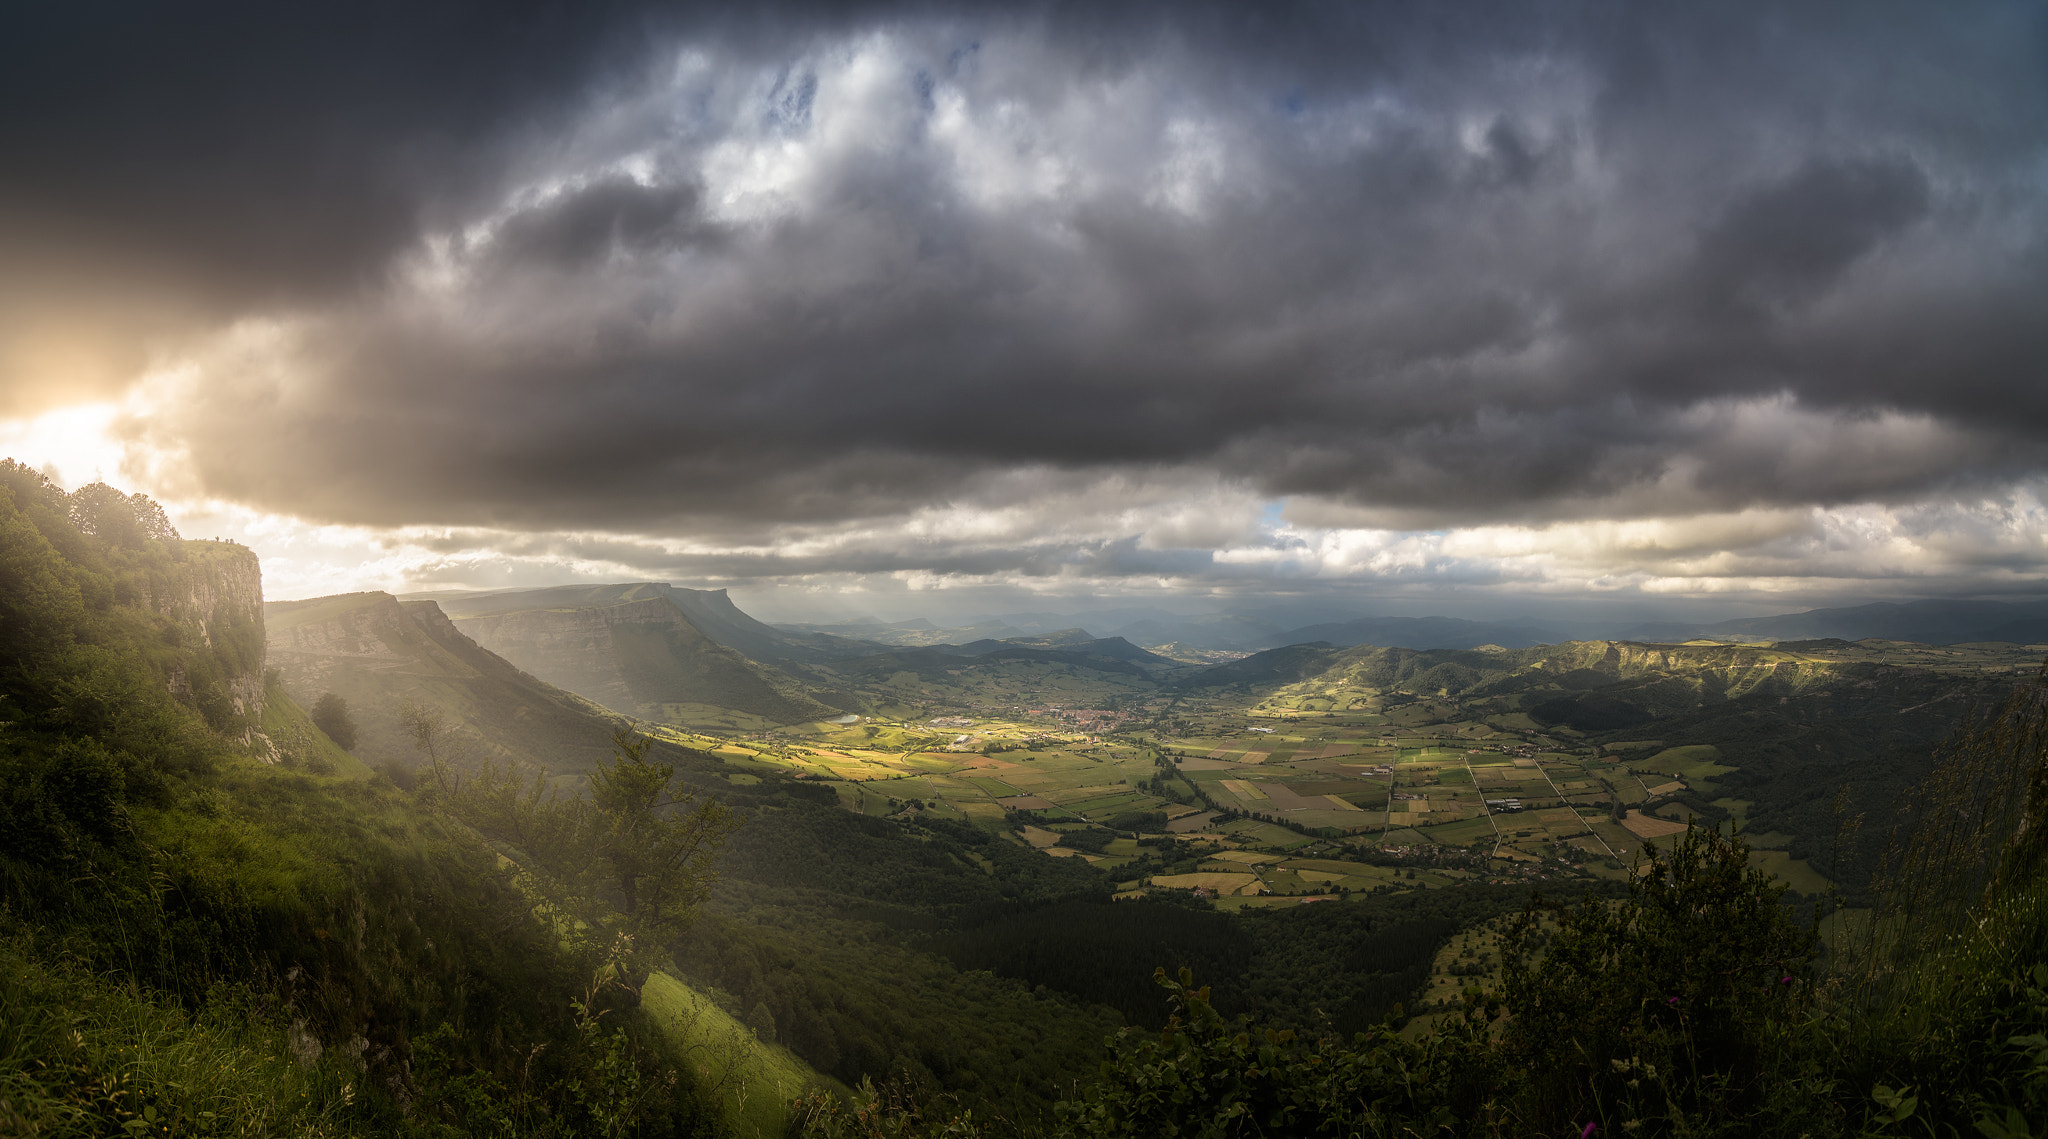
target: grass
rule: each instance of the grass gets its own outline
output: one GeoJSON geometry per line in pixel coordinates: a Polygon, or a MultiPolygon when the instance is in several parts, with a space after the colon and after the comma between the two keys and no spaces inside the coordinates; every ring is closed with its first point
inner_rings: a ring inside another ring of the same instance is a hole
{"type": "Polygon", "coordinates": [[[312,751],[331,768],[334,775],[348,779],[368,779],[372,773],[368,766],[337,745],[323,733],[313,726],[309,715],[276,684],[267,686],[265,704],[260,723],[260,730],[275,743],[285,740],[297,729],[302,729],[312,751]]]}
{"type": "Polygon", "coordinates": [[[246,989],[219,988],[196,1014],[63,960],[30,953],[19,935],[0,945],[0,1133],[51,1137],[202,1133],[233,1136],[358,1134],[351,1110],[354,1074],[332,1059],[305,1067],[295,1061],[275,1005],[267,1016],[246,989]]]}
{"type": "Polygon", "coordinates": [[[1631,762],[1631,766],[1658,773],[1668,773],[1687,779],[1710,779],[1737,769],[1718,762],[1721,757],[1719,749],[1712,745],[1687,745],[1664,749],[1646,759],[1631,762]]]}
{"type": "Polygon", "coordinates": [[[1764,869],[1787,884],[1795,891],[1812,896],[1818,896],[1826,892],[1832,885],[1828,878],[1813,868],[1807,861],[1795,859],[1787,852],[1780,850],[1752,850],[1749,861],[1751,866],[1764,869]]]}
{"type": "Polygon", "coordinates": [[[642,1009],[662,1032],[680,1062],[695,1075],[701,1093],[717,1102],[725,1121],[741,1139],[780,1139],[787,1127],[789,1105],[800,1096],[821,1088],[844,1096],[848,1091],[841,1083],[819,1074],[782,1046],[763,1041],[709,999],[669,974],[656,972],[642,988],[642,1009]]]}

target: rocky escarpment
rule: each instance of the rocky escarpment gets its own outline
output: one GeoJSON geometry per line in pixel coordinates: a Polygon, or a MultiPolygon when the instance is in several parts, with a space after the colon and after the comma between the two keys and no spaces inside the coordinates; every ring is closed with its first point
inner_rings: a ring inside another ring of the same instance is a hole
{"type": "Polygon", "coordinates": [[[209,700],[223,699],[235,718],[249,725],[262,714],[264,702],[265,635],[260,564],[254,552],[233,542],[175,541],[175,559],[166,566],[157,567],[133,584],[141,593],[138,604],[192,631],[207,652],[190,667],[177,666],[168,678],[169,687],[179,698],[206,704],[209,700]]]}
{"type": "Polygon", "coordinates": [[[789,677],[750,660],[701,631],[667,596],[651,596],[614,604],[501,612],[456,619],[455,625],[478,644],[542,678],[621,712],[657,721],[690,723],[732,712],[779,724],[813,719],[836,712],[810,697],[789,677]]]}
{"type": "Polygon", "coordinates": [[[706,590],[688,589],[656,581],[618,584],[562,586],[533,590],[485,593],[420,595],[422,599],[436,600],[455,621],[516,612],[606,608],[631,602],[665,601],[678,610],[695,630],[750,660],[776,666],[812,664],[871,656],[881,650],[874,643],[818,633],[793,633],[765,624],[738,608],[724,589],[706,590]]]}
{"type": "Polygon", "coordinates": [[[357,757],[372,765],[413,766],[418,755],[399,718],[408,702],[440,711],[484,751],[559,773],[583,772],[611,755],[611,734],[627,725],[625,720],[590,701],[538,679],[471,641],[431,602],[401,602],[387,593],[371,592],[266,605],[269,659],[293,699],[308,706],[329,691],[346,699],[358,729],[357,757]]]}
{"type": "Polygon", "coordinates": [[[417,673],[423,670],[449,675],[472,675],[475,670],[455,661],[438,660],[431,642],[393,596],[380,592],[364,592],[304,601],[278,602],[266,606],[269,625],[267,640],[269,657],[280,670],[288,688],[298,700],[301,690],[317,692],[339,672],[395,670],[417,673]]]}

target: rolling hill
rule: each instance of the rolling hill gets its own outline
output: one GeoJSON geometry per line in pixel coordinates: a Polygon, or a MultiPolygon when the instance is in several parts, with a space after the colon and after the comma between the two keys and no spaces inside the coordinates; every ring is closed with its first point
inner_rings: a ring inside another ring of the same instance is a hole
{"type": "Polygon", "coordinates": [[[792,632],[763,623],[735,606],[725,589],[697,590],[656,582],[568,586],[547,589],[410,595],[437,601],[455,621],[522,611],[601,608],[630,602],[665,601],[677,608],[700,633],[754,661],[778,664],[826,661],[872,654],[883,648],[871,641],[820,633],[792,632]]]}
{"type": "MultiPolygon", "coordinates": [[[[656,583],[621,586],[581,587],[492,596],[470,605],[458,605],[454,625],[474,641],[534,675],[615,711],[654,722],[724,729],[758,729],[837,715],[838,710],[815,699],[794,679],[707,634],[683,609],[673,588],[656,583]]],[[[749,619],[725,602],[725,627],[744,630],[749,619]]],[[[686,597],[693,606],[720,612],[717,603],[686,597]]]]}
{"type": "Polygon", "coordinates": [[[1321,641],[1344,647],[1360,645],[1395,646],[1416,649],[1472,649],[1488,643],[1517,649],[1557,641],[1556,633],[1540,627],[1472,621],[1456,618],[1432,616],[1428,617],[1375,617],[1306,626],[1263,639],[1262,646],[1273,647],[1321,641]]]}
{"type": "Polygon", "coordinates": [[[1903,603],[1878,603],[1733,620],[1703,625],[1660,624],[1639,626],[1625,634],[1633,639],[1678,640],[1696,638],[1785,641],[1833,638],[1850,641],[1879,639],[1939,645],[1998,642],[2026,645],[2048,642],[2048,602],[2014,603],[1975,601],[1923,600],[1903,603]]]}
{"type": "Polygon", "coordinates": [[[322,693],[332,691],[346,699],[360,732],[354,755],[375,767],[390,762],[409,769],[416,761],[413,745],[399,723],[399,709],[406,699],[437,707],[469,728],[492,753],[564,774],[584,771],[611,755],[610,735],[628,721],[595,703],[540,680],[482,648],[455,627],[433,601],[402,602],[388,593],[370,592],[264,605],[268,664],[278,672],[285,691],[299,704],[310,706],[322,693]]]}
{"type": "Polygon", "coordinates": [[[1020,637],[1002,640],[984,639],[961,645],[935,645],[933,650],[963,656],[982,657],[1002,653],[1010,654],[1012,659],[1029,659],[1032,654],[1047,653],[1058,654],[1059,659],[1135,664],[1154,671],[1180,669],[1186,666],[1133,644],[1122,637],[1095,638],[1076,628],[1064,634],[1034,637],[1020,637]]]}

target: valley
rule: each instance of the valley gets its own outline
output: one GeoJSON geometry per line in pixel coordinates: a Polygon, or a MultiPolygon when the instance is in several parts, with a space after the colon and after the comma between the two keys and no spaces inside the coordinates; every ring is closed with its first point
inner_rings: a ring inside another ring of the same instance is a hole
{"type": "Polygon", "coordinates": [[[2002,677],[2032,671],[2038,649],[2008,644],[1939,647],[1895,642],[1652,646],[1597,642],[1506,652],[1289,649],[1247,658],[1215,673],[1183,668],[1144,679],[1081,667],[950,661],[942,682],[895,672],[867,691],[878,714],[853,713],[762,732],[710,735],[671,729],[664,737],[719,757],[736,779],[773,771],[830,785],[846,809],[880,817],[936,817],[994,829],[1054,856],[1082,859],[1113,879],[1120,898],[1161,890],[1201,891],[1228,909],[1464,882],[1593,878],[1621,880],[1640,846],[1670,843],[1690,820],[1747,828],[1754,860],[1809,897],[1828,892],[1844,865],[1856,891],[1869,856],[1811,828],[1816,769],[1839,780],[1826,790],[1861,804],[1925,770],[1931,746],[2002,677]],[[1781,733],[1759,738],[1757,718],[1794,727],[1819,757],[1805,764],[1785,765],[1781,733]]]}
{"type": "MultiPolygon", "coordinates": [[[[9,873],[0,962],[47,1028],[84,1001],[120,1010],[79,1044],[96,1072],[136,1046],[124,1025],[173,1005],[239,1031],[276,1060],[249,1087],[292,1088],[319,1118],[401,1133],[485,1119],[601,1118],[597,1088],[648,1078],[673,1093],[633,1109],[642,1126],[766,1137],[884,1080],[907,1109],[970,1112],[1031,1134],[1072,1106],[1078,1079],[1174,1015],[1153,971],[1199,977],[1217,1014],[1339,1040],[1396,1025],[1411,1044],[1448,1030],[1475,983],[1504,984],[1505,923],[1541,896],[1582,899],[1582,925],[1639,897],[1648,860],[1698,859],[1700,835],[1746,834],[1746,868],[1789,889],[1766,925],[1826,917],[1828,930],[1867,930],[1897,832],[1959,725],[2011,695],[2045,645],[1822,640],[1765,644],[1602,642],[1414,649],[1314,642],[1193,660],[1077,628],[895,646],[756,622],[721,593],[643,583],[439,598],[365,593],[261,604],[256,559],[237,547],[167,538],[115,543],[71,528],[62,491],[10,467],[16,561],[105,605],[52,605],[1,581],[41,663],[6,673],[15,814],[32,828],[0,845],[9,873]],[[132,990],[72,976],[58,945],[101,945],[92,967],[136,978],[132,990]],[[129,925],[150,929],[158,958],[124,964],[107,954],[129,925]],[[524,1065],[551,1049],[546,1086],[522,1091],[524,1065]],[[256,1006],[224,1005],[239,985],[268,986],[256,1006]],[[127,882],[107,898],[83,884],[127,882]]],[[[150,1068],[151,1101],[200,1110],[150,1068]]]]}
{"type": "Polygon", "coordinates": [[[636,723],[665,744],[716,758],[729,782],[782,776],[827,786],[844,808],[868,816],[959,821],[1097,869],[1117,896],[1195,890],[1232,909],[1478,880],[1622,879],[1640,846],[1669,842],[1691,820],[1748,830],[1755,860],[1810,897],[1835,887],[1857,897],[1872,866],[1877,827],[1843,840],[1836,822],[1924,774],[1934,745],[2001,684],[2036,667],[2041,646],[1822,640],[1763,645],[1579,642],[1550,646],[1434,650],[1297,644],[1202,667],[1078,629],[962,644],[886,645],[754,622],[721,594],[639,585],[398,601],[380,594],[271,605],[271,659],[300,703],[336,690],[364,711],[363,762],[406,769],[415,759],[396,722],[403,700],[438,700],[492,753],[571,778],[604,752],[598,725],[636,723]],[[512,653],[511,667],[470,635],[512,653]]]}

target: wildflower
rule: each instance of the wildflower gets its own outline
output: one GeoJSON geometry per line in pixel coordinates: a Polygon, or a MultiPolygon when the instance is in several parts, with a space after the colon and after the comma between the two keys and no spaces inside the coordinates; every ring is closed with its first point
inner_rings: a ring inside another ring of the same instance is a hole
{"type": "Polygon", "coordinates": [[[1679,1003],[1679,999],[1675,996],[1667,998],[1667,1004],[1672,1007],[1677,1007],[1679,1003]]]}
{"type": "Polygon", "coordinates": [[[1793,979],[1790,974],[1785,974],[1780,979],[1780,985],[1789,985],[1793,979]]]}
{"type": "Polygon", "coordinates": [[[1580,1139],[1588,1139],[1597,1131],[1597,1123],[1590,1121],[1585,1124],[1580,1133],[1580,1139]]]}

